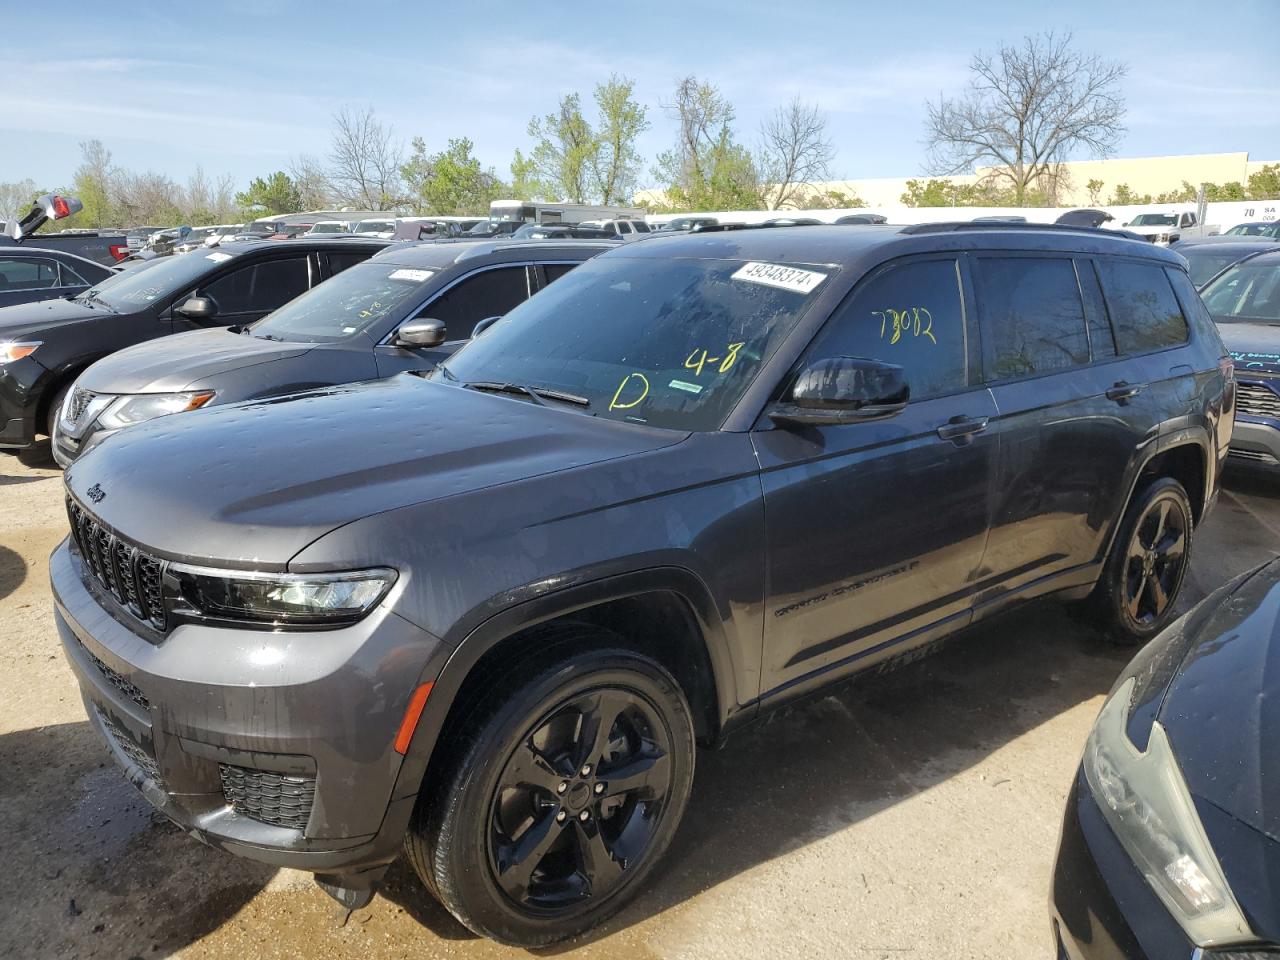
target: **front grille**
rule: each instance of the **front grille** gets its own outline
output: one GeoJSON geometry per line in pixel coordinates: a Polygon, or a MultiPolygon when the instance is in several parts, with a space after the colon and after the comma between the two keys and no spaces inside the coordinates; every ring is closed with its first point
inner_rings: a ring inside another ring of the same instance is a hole
{"type": "Polygon", "coordinates": [[[315,778],[263,771],[226,764],[219,764],[224,799],[240,815],[269,824],[299,830],[305,830],[314,802],[315,778]]]}
{"type": "Polygon", "coordinates": [[[83,560],[100,586],[134,616],[160,631],[166,629],[166,613],[162,591],[163,562],[126,543],[102,526],[78,504],[68,498],[67,503],[68,516],[74,543],[83,560]]]}
{"type": "Polygon", "coordinates": [[[80,649],[84,656],[95,666],[108,682],[127,698],[144,709],[149,711],[151,706],[148,699],[137,686],[125,677],[110,667],[81,644],[80,649]]]}
{"type": "Polygon", "coordinates": [[[1267,387],[1257,384],[1238,381],[1236,389],[1236,406],[1237,412],[1255,416],[1280,419],[1280,396],[1267,387]]]}
{"type": "Polygon", "coordinates": [[[75,387],[67,406],[65,419],[73,426],[78,425],[93,397],[92,393],[79,387],[75,387]]]}
{"type": "Polygon", "coordinates": [[[135,742],[128,733],[100,709],[95,708],[98,716],[114,745],[135,765],[142,771],[145,777],[159,785],[163,786],[156,760],[148,754],[145,749],[135,742]]]}

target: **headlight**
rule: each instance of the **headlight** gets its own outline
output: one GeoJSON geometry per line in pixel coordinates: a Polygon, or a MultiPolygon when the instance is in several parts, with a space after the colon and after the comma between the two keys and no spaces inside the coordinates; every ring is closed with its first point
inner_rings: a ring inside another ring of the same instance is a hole
{"type": "Polygon", "coordinates": [[[397,577],[395,570],[383,568],[349,572],[317,574],[271,574],[241,573],[175,565],[169,567],[179,584],[182,599],[199,614],[210,618],[261,623],[328,626],[352,623],[362,618],[385,596],[397,577]]]}
{"type": "Polygon", "coordinates": [[[0,364],[12,362],[30,356],[43,343],[39,341],[27,341],[25,342],[0,342],[0,364]]]}
{"type": "Polygon", "coordinates": [[[158,417],[197,409],[210,401],[215,395],[214,390],[167,394],[145,394],[121,397],[112,402],[98,417],[99,424],[108,429],[119,429],[158,417]]]}
{"type": "Polygon", "coordinates": [[[1125,730],[1136,678],[1129,678],[1113,693],[1103,708],[1087,742],[1083,762],[1085,774],[1102,813],[1129,856],[1192,941],[1203,947],[1255,940],[1228,885],[1203,828],[1163,727],[1154,721],[1145,753],[1136,749],[1125,730]]]}

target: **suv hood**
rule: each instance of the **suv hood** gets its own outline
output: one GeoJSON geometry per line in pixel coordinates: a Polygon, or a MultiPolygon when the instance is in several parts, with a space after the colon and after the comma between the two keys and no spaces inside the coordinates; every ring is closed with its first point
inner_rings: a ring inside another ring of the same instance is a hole
{"type": "Polygon", "coordinates": [[[1280,327],[1261,323],[1231,323],[1216,324],[1222,339],[1236,363],[1237,373],[1246,375],[1252,371],[1270,373],[1280,372],[1280,327]]]}
{"type": "Polygon", "coordinates": [[[88,320],[110,318],[117,315],[106,309],[63,299],[52,299],[0,308],[0,340],[12,340],[41,334],[52,328],[70,325],[88,320]]]}
{"type": "Polygon", "coordinates": [[[73,463],[64,477],[68,488],[92,513],[124,537],[170,559],[280,569],[305,545],[341,525],[381,512],[643,452],[680,442],[687,434],[629,424],[405,376],[220,407],[144,423],[108,438],[73,463]]]}
{"type": "Polygon", "coordinates": [[[203,378],[230,370],[302,355],[312,348],[310,344],[286,343],[216,329],[196,331],[158,338],[116,352],[95,363],[78,378],[78,385],[96,393],[118,394],[179,391],[188,388],[203,378]]]}
{"type": "Polygon", "coordinates": [[[1237,590],[1223,599],[1215,613],[1205,621],[1164,698],[1157,717],[1166,730],[1191,793],[1274,840],[1280,840],[1280,751],[1276,745],[1280,732],[1280,562],[1273,562],[1245,580],[1237,590]]]}

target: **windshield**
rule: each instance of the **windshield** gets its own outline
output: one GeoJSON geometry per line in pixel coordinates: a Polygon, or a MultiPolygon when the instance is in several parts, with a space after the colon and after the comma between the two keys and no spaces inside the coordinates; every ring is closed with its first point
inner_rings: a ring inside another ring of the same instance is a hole
{"type": "Polygon", "coordinates": [[[429,269],[407,268],[391,263],[369,261],[352,266],[274,311],[248,328],[254,336],[274,338],[286,341],[319,342],[337,341],[368,331],[388,318],[395,324],[424,299],[428,282],[435,271],[429,269]]]}
{"type": "Polygon", "coordinates": [[[1131,226],[1172,226],[1176,225],[1177,219],[1176,215],[1147,213],[1136,216],[1130,223],[1131,226]]]}
{"type": "Polygon", "coordinates": [[[1280,262],[1268,257],[1269,262],[1252,262],[1239,265],[1226,271],[1202,292],[1202,300],[1216,322],[1256,322],[1280,324],[1280,262]]]}
{"type": "Polygon", "coordinates": [[[737,261],[608,257],[587,262],[516,308],[435,371],[433,378],[441,381],[505,383],[577,395],[589,401],[588,414],[688,431],[717,430],[766,360],[805,311],[835,267],[802,268],[737,261]]]}
{"type": "Polygon", "coordinates": [[[358,223],[355,228],[354,233],[384,232],[394,230],[395,225],[393,221],[385,220],[366,220],[358,223]]]}
{"type": "Polygon", "coordinates": [[[310,234],[330,234],[343,233],[347,232],[346,224],[339,222],[321,222],[312,226],[308,232],[310,234]]]}
{"type": "Polygon", "coordinates": [[[120,273],[78,296],[76,300],[97,298],[118,311],[132,311],[146,306],[156,300],[195,286],[199,280],[217,268],[219,264],[231,258],[229,254],[218,252],[201,255],[198,251],[181,257],[168,257],[144,270],[130,270],[120,273]]]}
{"type": "Polygon", "coordinates": [[[1185,248],[1182,253],[1188,262],[1188,272],[1191,280],[1196,287],[1201,287],[1225,268],[1240,259],[1242,255],[1237,253],[1227,253],[1191,248],[1185,248]]]}
{"type": "Polygon", "coordinates": [[[1261,223],[1245,223],[1233,227],[1226,231],[1224,235],[1249,236],[1256,236],[1263,235],[1265,230],[1265,224],[1261,223]]]}

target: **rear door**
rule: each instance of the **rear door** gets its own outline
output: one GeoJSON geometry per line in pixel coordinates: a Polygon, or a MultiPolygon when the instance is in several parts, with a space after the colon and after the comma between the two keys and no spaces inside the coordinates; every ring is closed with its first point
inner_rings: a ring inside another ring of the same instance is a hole
{"type": "Polygon", "coordinates": [[[537,289],[533,265],[527,264],[499,264],[478,269],[457,280],[432,297],[415,315],[413,319],[435,319],[445,324],[447,343],[435,348],[406,348],[387,343],[379,346],[376,351],[379,375],[385,377],[405,370],[428,369],[460,348],[470,337],[477,323],[489,317],[503,315],[527,299],[537,289]]]}
{"type": "Polygon", "coordinates": [[[911,401],[902,413],[882,421],[784,428],[764,422],[752,435],[762,468],[767,532],[768,595],[765,634],[764,690],[796,690],[966,624],[988,530],[991,485],[997,460],[996,440],[986,426],[995,415],[995,404],[978,376],[976,340],[962,298],[959,265],[954,255],[897,261],[864,279],[832,315],[807,352],[803,364],[835,356],[871,358],[902,365],[911,389],[911,401]]]}
{"type": "Polygon", "coordinates": [[[1064,586],[1069,578],[1091,579],[1090,563],[1095,560],[1128,492],[1124,482],[1130,465],[1150,426],[1144,405],[1124,388],[1128,367],[1118,356],[1091,261],[1066,253],[1026,254],[1002,252],[970,257],[983,346],[983,370],[999,411],[995,426],[1001,443],[992,528],[983,562],[984,582],[978,605],[993,604],[1012,593],[1023,596],[1064,586]]]}

